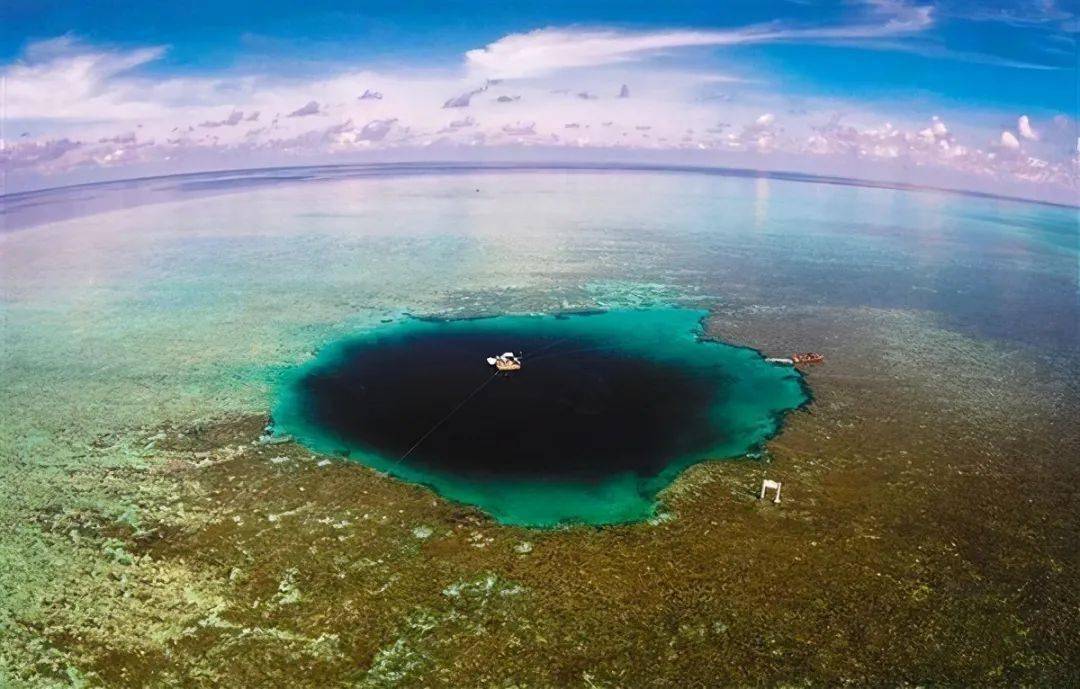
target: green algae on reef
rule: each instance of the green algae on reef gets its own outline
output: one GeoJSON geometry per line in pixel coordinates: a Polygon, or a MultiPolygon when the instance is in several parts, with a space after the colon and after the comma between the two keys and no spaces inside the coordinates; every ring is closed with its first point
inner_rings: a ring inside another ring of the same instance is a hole
{"type": "Polygon", "coordinates": [[[652,515],[656,495],[685,468],[702,460],[740,457],[777,433],[784,415],[810,399],[799,372],[766,362],[756,350],[701,339],[703,311],[667,308],[553,316],[504,316],[465,320],[431,320],[407,318],[328,345],[315,359],[285,377],[273,413],[275,433],[290,434],[316,451],[344,456],[408,481],[428,485],[449,499],[478,506],[503,523],[540,527],[571,523],[605,524],[640,520],[652,515]],[[507,350],[524,353],[525,367],[512,375],[494,376],[483,358],[507,350]]]}

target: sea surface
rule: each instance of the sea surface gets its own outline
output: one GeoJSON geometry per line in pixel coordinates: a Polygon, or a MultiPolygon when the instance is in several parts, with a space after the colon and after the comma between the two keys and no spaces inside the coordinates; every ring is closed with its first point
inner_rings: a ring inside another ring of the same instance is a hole
{"type": "Polygon", "coordinates": [[[0,198],[0,684],[16,686],[357,686],[418,685],[619,686],[628,677],[655,677],[657,685],[1077,686],[1075,624],[1067,613],[1080,583],[1076,560],[1080,440],[1080,241],[1076,209],[987,197],[730,171],[369,166],[218,173],[74,187],[0,198]],[[569,425],[595,415],[611,445],[580,452],[581,435],[538,438],[524,408],[569,425]],[[525,350],[523,376],[491,379],[482,358],[505,349],[525,350]],[[535,501],[488,487],[528,488],[548,470],[573,489],[555,501],[549,483],[535,501]],[[819,350],[826,362],[796,375],[764,358],[819,350]],[[782,503],[757,500],[763,477],[784,482],[782,503]],[[401,360],[398,337],[412,338],[425,361],[401,360]],[[398,372],[410,395],[367,391],[366,384],[390,385],[398,372]],[[393,405],[384,410],[341,402],[374,395],[393,405]],[[631,402],[647,395],[666,404],[645,414],[631,402]],[[619,525],[529,528],[565,520],[619,525]],[[459,416],[438,420],[485,382],[459,416]],[[671,417],[679,415],[691,435],[670,437],[671,417]],[[471,455],[477,428],[489,453],[471,455]],[[582,383],[592,370],[613,383],[582,383]]]}
{"type": "Polygon", "coordinates": [[[0,306],[2,310],[3,446],[12,457],[37,449],[76,454],[88,436],[172,420],[209,418],[233,411],[268,411],[281,376],[329,343],[407,314],[451,318],[667,305],[730,312],[737,309],[778,310],[828,306],[899,310],[921,314],[947,330],[1037,352],[1073,372],[1080,333],[1076,209],[936,192],[884,189],[713,173],[502,169],[470,171],[395,166],[352,173],[307,169],[140,180],[19,195],[0,200],[8,230],[0,236],[0,306]],[[94,212],[99,196],[124,208],[94,212]]]}

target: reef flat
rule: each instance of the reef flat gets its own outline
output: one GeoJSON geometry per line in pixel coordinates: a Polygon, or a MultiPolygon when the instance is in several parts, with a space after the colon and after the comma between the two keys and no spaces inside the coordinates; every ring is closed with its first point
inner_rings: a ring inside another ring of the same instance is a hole
{"type": "Polygon", "coordinates": [[[936,194],[691,175],[522,173],[310,182],[130,208],[31,227],[0,235],[0,524],[0,685],[15,687],[563,687],[827,686],[1058,687],[1080,685],[1077,628],[1080,406],[1075,212],[1047,207],[936,194]],[[439,497],[438,492],[265,432],[282,380],[318,360],[326,345],[414,314],[446,320],[488,316],[500,313],[534,314],[638,308],[705,311],[700,336],[781,356],[808,349],[826,353],[826,364],[806,371],[815,403],[788,418],[755,461],[705,462],[689,467],[656,496],[652,516],[629,524],[534,529],[500,523],[483,510],[439,497]],[[782,504],[756,500],[763,477],[784,481],[782,504]]]}

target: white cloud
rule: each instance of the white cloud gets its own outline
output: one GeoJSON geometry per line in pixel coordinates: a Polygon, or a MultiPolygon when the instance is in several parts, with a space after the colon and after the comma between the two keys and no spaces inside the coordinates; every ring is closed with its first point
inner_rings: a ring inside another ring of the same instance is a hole
{"type": "MultiPolygon", "coordinates": [[[[215,128],[225,126],[235,126],[241,122],[244,117],[243,112],[239,110],[233,110],[227,118],[220,120],[209,120],[202,123],[198,126],[205,128],[215,128]]],[[[254,112],[255,119],[258,119],[258,112],[254,112]]]]}
{"type": "MultiPolygon", "coordinates": [[[[717,32],[663,32],[650,35],[598,30],[593,48],[568,45],[566,51],[546,52],[556,36],[580,36],[582,31],[550,29],[535,33],[518,48],[542,48],[537,64],[547,76],[500,83],[468,71],[476,66],[468,59],[459,73],[340,71],[315,80],[288,80],[266,75],[150,80],[139,76],[139,69],[164,53],[164,48],[113,49],[90,46],[68,39],[31,45],[21,61],[0,69],[9,82],[8,115],[28,121],[33,139],[8,142],[0,157],[13,171],[58,174],[73,170],[181,160],[186,156],[205,166],[235,165],[285,155],[284,163],[362,151],[386,152],[435,146],[557,146],[641,152],[690,151],[739,156],[738,166],[769,166],[781,158],[811,167],[832,159],[864,161],[899,173],[922,166],[1001,179],[1037,180],[1042,184],[1075,185],[1076,120],[1064,116],[1033,125],[1024,115],[1007,137],[1000,130],[1001,115],[984,116],[978,127],[967,120],[932,118],[906,122],[901,111],[891,125],[853,103],[769,93],[752,83],[724,86],[723,98],[716,95],[717,74],[645,64],[644,58],[685,44],[690,36],[716,42],[717,32]],[[813,126],[834,109],[849,112],[858,124],[813,126]],[[551,65],[598,62],[600,67],[568,73],[551,65]],[[392,94],[387,98],[358,98],[357,93],[392,94]],[[442,108],[467,108],[466,113],[442,108]]],[[[754,28],[733,31],[731,40],[799,40],[816,37],[916,30],[923,20],[913,9],[906,19],[884,3],[874,7],[880,22],[827,29],[754,28]]],[[[524,55],[515,51],[511,64],[524,55]]]]}
{"type": "Polygon", "coordinates": [[[1020,136],[1025,139],[1030,140],[1038,140],[1039,138],[1038,134],[1033,130],[1028,115],[1023,115],[1018,118],[1017,127],[1020,136]]]}
{"type": "Polygon", "coordinates": [[[395,118],[380,120],[374,120],[366,124],[356,138],[359,141],[379,141],[385,138],[398,120],[395,118]]]}
{"type": "Polygon", "coordinates": [[[461,129],[476,126],[476,121],[471,117],[466,117],[462,119],[451,121],[446,127],[440,130],[440,133],[446,133],[461,129]]]}
{"type": "Polygon", "coordinates": [[[1003,181],[1006,185],[1020,181],[1043,185],[1055,185],[1066,190],[1076,183],[1077,160],[1054,161],[1021,152],[1019,140],[1010,131],[1001,132],[998,141],[987,150],[960,143],[941,119],[934,117],[929,126],[917,131],[898,128],[889,123],[876,127],[841,126],[837,120],[817,129],[804,143],[803,151],[814,155],[855,159],[862,161],[893,161],[925,170],[932,169],[954,175],[963,174],[992,182],[1003,181]]]}
{"type": "Polygon", "coordinates": [[[162,113],[162,106],[152,102],[138,102],[126,86],[117,87],[115,79],[133,69],[158,59],[165,53],[165,47],[155,46],[126,50],[89,47],[68,36],[30,44],[22,59],[0,70],[0,74],[6,82],[7,116],[14,119],[39,117],[44,114],[54,119],[93,119],[97,118],[126,119],[162,113]]]}
{"type": "Polygon", "coordinates": [[[41,169],[47,169],[50,163],[83,146],[81,142],[72,141],[65,138],[38,142],[34,141],[16,143],[0,150],[0,161],[6,166],[12,168],[20,168],[35,167],[41,169]]]}
{"type": "Polygon", "coordinates": [[[472,97],[487,90],[488,86],[486,84],[484,87],[470,90],[457,96],[451,98],[445,101],[442,107],[446,109],[453,108],[462,108],[470,106],[472,97]]]}
{"type": "Polygon", "coordinates": [[[928,6],[913,6],[889,0],[873,0],[869,4],[875,10],[865,22],[811,28],[785,27],[769,24],[726,30],[678,30],[635,32],[628,31],[548,28],[505,36],[483,48],[468,51],[465,58],[471,74],[491,78],[516,78],[541,76],[565,69],[602,66],[638,61],[667,51],[704,46],[716,47],[730,45],[792,41],[818,41],[886,37],[916,32],[932,25],[932,9],[928,6]]]}
{"type": "Polygon", "coordinates": [[[314,100],[309,101],[303,106],[289,113],[287,117],[293,118],[298,117],[303,117],[320,114],[320,106],[318,102],[314,100]]]}
{"type": "Polygon", "coordinates": [[[522,123],[518,123],[508,124],[502,127],[502,131],[507,134],[515,136],[531,136],[536,134],[536,124],[533,122],[522,123]]]}

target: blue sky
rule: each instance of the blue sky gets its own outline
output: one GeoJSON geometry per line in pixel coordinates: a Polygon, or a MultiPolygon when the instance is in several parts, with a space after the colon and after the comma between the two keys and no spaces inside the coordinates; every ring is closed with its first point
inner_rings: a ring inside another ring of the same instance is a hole
{"type": "MultiPolygon", "coordinates": [[[[724,29],[770,22],[807,26],[837,23],[863,11],[854,3],[771,1],[634,3],[630,2],[501,2],[485,4],[456,0],[435,3],[410,1],[348,2],[309,1],[304,3],[243,0],[225,3],[202,0],[179,2],[50,2],[9,0],[8,19],[0,27],[0,60],[16,60],[28,42],[71,33],[90,42],[121,45],[166,44],[171,49],[153,70],[174,74],[243,69],[267,59],[294,63],[277,65],[286,72],[308,74],[326,63],[359,62],[435,66],[479,45],[486,45],[503,36],[549,26],[602,26],[638,30],[684,28],[724,29]]],[[[734,65],[761,64],[785,76],[785,86],[804,92],[846,93],[872,98],[886,98],[915,91],[973,105],[1037,107],[1064,111],[1076,107],[1076,26],[1064,4],[1001,2],[952,2],[934,5],[938,21],[920,35],[872,46],[853,44],[769,44],[733,48],[723,55],[698,56],[734,65]]]]}
{"type": "Polygon", "coordinates": [[[313,101],[322,134],[311,134],[312,156],[346,153],[348,133],[375,122],[376,129],[351,143],[370,148],[429,146],[440,129],[449,143],[476,146],[713,147],[726,154],[757,141],[758,153],[794,155],[799,146],[775,144],[785,137],[822,155],[863,150],[866,142],[805,143],[820,129],[840,122],[871,129],[886,146],[879,151],[883,165],[895,156],[885,125],[917,134],[944,120],[953,157],[975,167],[968,152],[978,148],[989,156],[994,143],[1071,168],[1077,103],[1076,6],[1050,0],[1032,2],[909,2],[904,0],[686,2],[72,2],[7,0],[0,23],[0,72],[7,77],[6,139],[37,146],[34,165],[9,153],[8,167],[43,177],[66,172],[56,159],[79,159],[80,172],[158,158],[204,159],[216,148],[232,161],[243,147],[265,156],[276,142],[305,136],[288,116],[313,101]],[[368,100],[363,109],[343,98],[351,78],[358,96],[372,84],[401,95],[368,100]],[[629,123],[626,105],[600,102],[626,82],[640,105],[629,123]],[[181,155],[167,156],[165,136],[205,125],[204,137],[186,136],[181,155]],[[113,138],[135,147],[106,161],[90,144],[113,138]],[[441,112],[443,103],[461,93],[486,89],[459,112],[441,112]],[[232,112],[261,113],[250,125],[228,124],[232,112]],[[719,145],[700,134],[705,129],[731,129],[719,145]],[[551,93],[581,94],[592,105],[553,99],[551,93]],[[247,134],[276,119],[274,137],[247,134]],[[971,137],[958,158],[955,138],[961,131],[971,137]],[[532,125],[532,141],[512,140],[532,125]],[[69,141],[45,152],[48,141],[69,141]],[[57,91],[83,95],[58,100],[57,91]]]}

